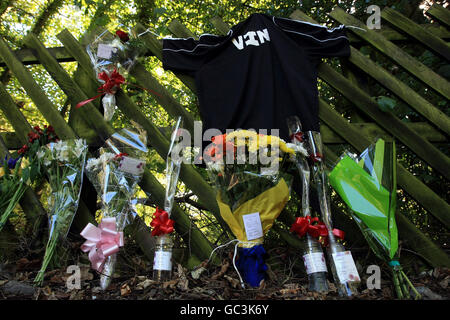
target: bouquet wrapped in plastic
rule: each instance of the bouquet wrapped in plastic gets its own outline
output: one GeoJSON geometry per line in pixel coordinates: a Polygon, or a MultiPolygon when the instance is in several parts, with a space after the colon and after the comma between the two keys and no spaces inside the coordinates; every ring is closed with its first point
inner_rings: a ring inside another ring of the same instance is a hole
{"type": "Polygon", "coordinates": [[[69,140],[60,140],[41,147],[37,153],[37,157],[47,173],[48,179],[52,192],[49,198],[49,237],[41,269],[35,279],[36,284],[42,284],[47,267],[54,255],[57,245],[66,238],[78,207],[79,199],[82,183],[87,147],[85,140],[81,139],[73,139],[69,140]]]}
{"type": "Polygon", "coordinates": [[[308,131],[306,133],[307,148],[310,155],[312,176],[317,193],[323,223],[326,228],[326,236],[321,236],[320,240],[327,250],[331,269],[335,283],[341,296],[351,296],[357,294],[357,287],[360,282],[360,278],[350,251],[346,249],[337,239],[344,239],[345,233],[338,229],[333,228],[330,205],[330,200],[328,190],[328,178],[323,160],[323,147],[320,132],[308,131]]]}
{"type": "Polygon", "coordinates": [[[21,167],[22,161],[22,157],[14,158],[6,156],[0,169],[0,232],[8,220],[8,219],[19,201],[22,197],[27,187],[26,183],[28,179],[29,174],[24,174],[21,167]]]}
{"type": "Polygon", "coordinates": [[[127,129],[122,129],[111,136],[100,149],[98,158],[89,158],[86,165],[86,175],[96,189],[101,201],[101,221],[98,227],[88,224],[80,234],[88,240],[80,248],[85,252],[89,252],[89,257],[93,269],[101,273],[100,285],[103,290],[109,286],[114,271],[116,260],[116,255],[120,247],[124,245],[123,230],[127,223],[128,214],[131,210],[133,197],[137,190],[137,185],[144,173],[147,150],[147,138],[145,132],[136,133],[127,129]]]}
{"type": "Polygon", "coordinates": [[[166,161],[166,191],[165,196],[164,209],[157,208],[153,219],[151,223],[152,229],[152,236],[156,236],[156,244],[153,267],[153,279],[157,281],[163,281],[170,280],[172,268],[172,252],[173,242],[170,235],[174,230],[174,220],[170,219],[171,212],[173,207],[182,160],[182,143],[181,145],[182,137],[181,133],[182,123],[182,118],[179,116],[172,132],[171,141],[166,161]]]}
{"type": "Polygon", "coordinates": [[[329,175],[330,182],[333,187],[347,205],[353,219],[357,224],[375,255],[387,263],[392,269],[394,284],[398,298],[409,297],[409,287],[419,296],[417,292],[403,272],[396,256],[398,248],[398,233],[395,219],[396,203],[396,150],[394,142],[387,142],[382,139],[379,139],[362,152],[360,156],[354,159],[348,155],[344,154],[329,175]]]}
{"type": "Polygon", "coordinates": [[[304,252],[303,259],[309,282],[309,291],[325,292],[328,291],[327,274],[328,271],[323,251],[318,238],[327,236],[327,231],[324,225],[320,223],[318,217],[312,217],[311,214],[309,197],[310,187],[310,170],[307,158],[308,154],[304,146],[304,135],[302,131],[302,127],[301,122],[296,115],[287,119],[287,122],[292,143],[296,144],[305,151],[297,153],[296,164],[302,183],[302,200],[301,207],[303,217],[298,217],[292,226],[291,231],[296,233],[300,238],[304,239],[304,252]]]}
{"type": "Polygon", "coordinates": [[[265,262],[266,253],[263,246],[264,236],[269,230],[289,199],[289,187],[295,167],[293,159],[297,145],[287,144],[279,137],[259,134],[253,131],[245,130],[237,130],[230,133],[212,137],[212,143],[205,151],[204,159],[206,163],[210,178],[216,187],[217,193],[216,197],[222,218],[229,226],[236,238],[237,243],[235,248],[239,247],[239,257],[236,263],[233,258],[234,267],[237,271],[244,288],[243,280],[254,287],[259,286],[266,276],[267,266],[265,262]]]}
{"type": "Polygon", "coordinates": [[[135,63],[139,56],[143,55],[146,50],[144,45],[138,40],[138,36],[133,33],[130,34],[118,29],[115,34],[111,34],[108,30],[103,30],[86,48],[87,52],[90,58],[98,79],[103,84],[99,88],[100,94],[94,97],[77,104],[77,108],[98,98],[103,95],[102,102],[104,110],[104,117],[106,121],[110,121],[114,115],[116,103],[115,94],[122,84],[124,84],[126,75],[130,69],[135,63]]]}

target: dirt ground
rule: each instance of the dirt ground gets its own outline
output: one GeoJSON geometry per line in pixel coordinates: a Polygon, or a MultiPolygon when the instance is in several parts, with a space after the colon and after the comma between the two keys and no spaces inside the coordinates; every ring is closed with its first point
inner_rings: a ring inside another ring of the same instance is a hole
{"type": "MultiPolygon", "coordinates": [[[[11,300],[337,300],[341,299],[333,283],[329,282],[330,290],[326,295],[308,291],[308,279],[302,268],[301,260],[288,248],[273,248],[268,250],[269,256],[267,263],[269,267],[267,279],[260,288],[250,288],[242,289],[232,263],[232,249],[225,250],[220,257],[222,265],[214,266],[205,262],[194,271],[190,271],[175,262],[171,281],[160,283],[153,280],[150,263],[125,250],[118,259],[118,275],[113,278],[109,287],[103,292],[99,286],[99,274],[91,269],[88,263],[75,263],[80,269],[80,288],[69,288],[67,284],[76,284],[67,272],[67,267],[47,271],[43,287],[33,287],[33,280],[42,263],[39,258],[33,259],[26,257],[0,264],[0,299],[11,300]]],[[[450,268],[435,268],[415,274],[408,274],[409,278],[425,300],[450,300],[449,284],[450,278],[450,268]]],[[[358,295],[350,298],[352,300],[392,300],[396,299],[391,280],[387,269],[381,268],[381,288],[368,290],[366,280],[370,275],[363,272],[372,262],[367,260],[364,266],[359,265],[361,280],[358,295]]],[[[74,244],[74,248],[79,244],[74,244]]]]}

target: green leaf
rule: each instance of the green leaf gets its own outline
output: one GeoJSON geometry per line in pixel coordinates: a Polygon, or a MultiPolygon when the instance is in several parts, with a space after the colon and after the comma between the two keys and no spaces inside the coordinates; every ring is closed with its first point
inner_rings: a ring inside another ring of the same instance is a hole
{"type": "Polygon", "coordinates": [[[388,112],[393,111],[397,104],[396,100],[390,98],[385,96],[379,96],[376,100],[381,111],[382,110],[384,112],[388,112]]]}

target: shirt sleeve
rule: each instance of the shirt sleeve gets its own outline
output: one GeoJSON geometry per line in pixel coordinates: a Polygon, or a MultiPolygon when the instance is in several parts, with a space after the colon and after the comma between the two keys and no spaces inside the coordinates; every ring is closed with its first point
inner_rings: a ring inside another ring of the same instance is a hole
{"type": "Polygon", "coordinates": [[[350,47],[348,38],[346,34],[346,29],[344,24],[332,29],[329,29],[324,26],[303,21],[281,18],[277,17],[273,17],[273,21],[276,26],[286,33],[286,35],[304,49],[308,56],[315,58],[338,57],[346,57],[350,56],[350,47]]]}
{"type": "Polygon", "coordinates": [[[206,34],[200,36],[198,40],[191,38],[169,38],[163,39],[163,52],[162,56],[163,68],[169,70],[187,73],[194,73],[201,68],[202,65],[206,63],[211,56],[215,49],[219,47],[223,43],[224,37],[206,34]]]}

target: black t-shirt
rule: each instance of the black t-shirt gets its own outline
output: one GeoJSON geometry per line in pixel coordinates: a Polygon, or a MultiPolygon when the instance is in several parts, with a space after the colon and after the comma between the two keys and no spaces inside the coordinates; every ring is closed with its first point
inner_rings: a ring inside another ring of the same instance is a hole
{"type": "Polygon", "coordinates": [[[349,42],[343,25],[333,29],[329,29],[321,25],[262,14],[252,14],[248,19],[232,27],[228,34],[224,36],[205,34],[201,35],[198,40],[191,38],[167,38],[163,40],[163,68],[192,75],[196,81],[203,129],[216,128],[225,133],[225,129],[267,129],[270,135],[270,129],[276,128],[280,130],[280,137],[288,139],[287,117],[297,115],[301,119],[304,131],[311,130],[319,131],[318,114],[317,66],[321,58],[350,56],[349,42]]]}

